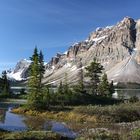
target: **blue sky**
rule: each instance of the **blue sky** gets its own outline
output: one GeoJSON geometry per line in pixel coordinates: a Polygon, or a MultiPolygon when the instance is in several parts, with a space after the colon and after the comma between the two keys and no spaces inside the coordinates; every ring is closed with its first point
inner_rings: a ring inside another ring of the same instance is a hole
{"type": "Polygon", "coordinates": [[[8,68],[12,68],[20,59],[29,58],[32,54],[34,48],[36,44],[39,49],[43,50],[44,55],[46,61],[47,61],[58,52],[64,52],[71,45],[75,42],[79,41],[84,40],[88,37],[89,33],[93,31],[98,27],[102,27],[115,24],[126,16],[129,16],[135,19],[140,18],[140,0],[78,0],[0,0],[0,71],[8,68]]]}

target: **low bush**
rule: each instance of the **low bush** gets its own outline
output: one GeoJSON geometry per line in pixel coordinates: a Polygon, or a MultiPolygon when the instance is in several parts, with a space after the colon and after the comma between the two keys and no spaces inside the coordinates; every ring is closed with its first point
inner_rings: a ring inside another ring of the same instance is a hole
{"type": "Polygon", "coordinates": [[[131,103],[115,105],[103,106],[94,106],[90,105],[86,106],[81,106],[74,109],[74,111],[78,113],[78,112],[83,114],[87,114],[92,116],[93,115],[97,117],[98,119],[99,117],[99,121],[103,121],[104,123],[104,121],[119,122],[129,122],[136,121],[140,119],[140,102],[136,102],[138,103],[131,103]]]}
{"type": "Polygon", "coordinates": [[[132,131],[131,135],[134,140],[140,140],[140,128],[137,129],[132,131]]]}

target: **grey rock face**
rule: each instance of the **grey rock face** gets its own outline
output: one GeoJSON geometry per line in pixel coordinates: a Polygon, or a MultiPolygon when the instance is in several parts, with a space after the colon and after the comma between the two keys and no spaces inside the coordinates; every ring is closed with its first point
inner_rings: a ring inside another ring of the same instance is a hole
{"type": "Polygon", "coordinates": [[[140,64],[140,20],[138,20],[136,26],[136,43],[135,44],[138,52],[136,58],[137,62],[140,64]]]}
{"type": "MultiPolygon", "coordinates": [[[[74,44],[74,45],[70,46],[67,52],[63,54],[58,53],[55,57],[52,58],[50,62],[46,66],[46,71],[44,75],[43,83],[48,84],[46,83],[51,83],[57,85],[60,81],[64,81],[66,77],[69,84],[73,84],[77,82],[80,78],[81,69],[84,73],[84,68],[91,63],[95,57],[104,67],[110,81],[112,80],[117,83],[120,82],[136,83],[140,83],[140,20],[136,21],[133,18],[125,17],[122,21],[113,26],[109,26],[104,28],[97,28],[96,31],[92,32],[86,40],[74,44]]],[[[27,77],[27,72],[29,67],[29,63],[25,63],[21,61],[16,67],[13,73],[17,73],[22,70],[21,77],[23,78],[27,77]]],[[[85,82],[88,80],[84,78],[85,82]]]]}
{"type": "Polygon", "coordinates": [[[90,64],[94,57],[96,57],[99,62],[105,67],[105,71],[107,72],[109,80],[113,80],[116,82],[122,81],[125,82],[135,82],[140,83],[140,81],[139,76],[135,76],[134,77],[135,73],[139,74],[138,70],[139,72],[140,55],[138,50],[136,54],[131,60],[125,69],[123,69],[123,72],[119,72],[119,75],[114,78],[114,75],[117,73],[116,70],[124,66],[132,56],[133,52],[133,50],[137,48],[139,51],[140,49],[140,21],[135,21],[134,19],[127,17],[125,17],[122,21],[113,26],[109,26],[105,28],[99,28],[95,31],[90,34],[87,40],[77,43],[73,45],[68,49],[67,54],[61,54],[50,62],[49,64],[49,68],[53,70],[49,71],[47,66],[44,82],[45,83],[49,81],[50,82],[58,84],[60,80],[64,81],[64,73],[67,73],[67,77],[70,84],[76,82],[79,76],[78,72],[81,68],[79,66],[79,62],[82,63],[82,68],[90,64]],[[123,74],[124,72],[126,77],[132,77],[134,78],[123,79],[123,74]]]}

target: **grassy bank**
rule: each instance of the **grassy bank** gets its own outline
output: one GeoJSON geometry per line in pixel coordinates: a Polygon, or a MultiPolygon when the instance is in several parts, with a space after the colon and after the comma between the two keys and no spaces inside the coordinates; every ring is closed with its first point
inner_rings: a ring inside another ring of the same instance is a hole
{"type": "Polygon", "coordinates": [[[138,103],[125,103],[116,105],[100,106],[94,106],[92,105],[84,106],[70,107],[66,109],[60,110],[60,109],[58,110],[56,109],[52,111],[43,111],[29,110],[25,108],[22,107],[18,108],[12,110],[13,113],[22,114],[33,116],[35,116],[46,117],[47,119],[58,120],[68,121],[83,122],[129,122],[136,121],[140,119],[140,102],[136,102],[138,103]]]}
{"type": "Polygon", "coordinates": [[[13,113],[22,114],[29,116],[37,116],[42,118],[46,118],[50,120],[64,121],[69,122],[67,121],[82,122],[80,123],[85,122],[96,122],[96,120],[95,116],[92,116],[87,114],[83,115],[84,114],[74,112],[73,109],[68,111],[69,110],[57,111],[41,111],[31,110],[27,110],[24,108],[20,107],[20,108],[13,109],[12,111],[13,113]]]}
{"type": "Polygon", "coordinates": [[[81,114],[86,114],[92,116],[96,116],[97,119],[98,117],[98,121],[101,122],[130,122],[140,120],[140,102],[135,102],[137,103],[125,103],[116,105],[100,106],[91,106],[93,105],[85,106],[81,106],[74,108],[73,112],[75,112],[81,114]]]}
{"type": "Polygon", "coordinates": [[[3,132],[1,129],[0,132],[0,139],[5,140],[9,140],[7,139],[12,140],[18,139],[22,140],[20,139],[26,140],[24,139],[29,140],[33,139],[36,140],[67,140],[67,138],[59,135],[60,134],[57,134],[52,132],[46,131],[33,131],[17,132],[3,132]]]}
{"type": "Polygon", "coordinates": [[[140,102],[135,102],[137,103],[124,103],[113,105],[100,106],[98,105],[78,106],[71,106],[61,109],[60,107],[56,106],[51,109],[51,111],[43,111],[29,110],[24,107],[16,108],[12,110],[14,113],[23,114],[29,116],[37,116],[40,118],[44,118],[48,120],[52,120],[59,121],[67,122],[67,125],[71,128],[76,132],[78,132],[79,136],[78,136],[77,140],[99,140],[97,139],[104,140],[130,140],[134,139],[135,140],[139,140],[140,138],[140,102]]]}

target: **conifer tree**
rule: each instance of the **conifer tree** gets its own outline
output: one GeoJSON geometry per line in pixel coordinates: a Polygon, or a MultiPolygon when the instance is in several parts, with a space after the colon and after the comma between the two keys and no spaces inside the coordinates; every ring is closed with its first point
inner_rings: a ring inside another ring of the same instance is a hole
{"type": "Polygon", "coordinates": [[[111,83],[109,85],[109,89],[110,97],[112,97],[112,95],[115,91],[115,88],[112,80],[111,83]]]}
{"type": "Polygon", "coordinates": [[[65,79],[63,87],[64,97],[65,103],[70,103],[71,101],[72,96],[72,92],[68,84],[67,79],[67,73],[65,73],[65,79]]]}
{"type": "Polygon", "coordinates": [[[31,58],[30,58],[32,62],[30,66],[30,71],[29,75],[30,77],[28,83],[29,91],[28,104],[31,108],[36,109],[39,107],[40,91],[40,87],[39,89],[40,85],[39,72],[40,68],[39,70],[39,58],[38,51],[37,47],[35,47],[34,52],[31,58]]]}
{"type": "Polygon", "coordinates": [[[2,92],[3,94],[8,96],[10,93],[10,84],[7,77],[7,73],[8,72],[4,71],[2,73],[2,80],[1,78],[2,82],[2,92]]]}
{"type": "Polygon", "coordinates": [[[90,84],[91,90],[93,94],[97,94],[98,85],[100,81],[100,76],[102,72],[103,68],[104,69],[102,65],[100,63],[99,64],[95,58],[94,59],[92,63],[91,61],[91,64],[85,68],[87,72],[86,75],[86,76],[90,78],[90,84]]]}
{"type": "Polygon", "coordinates": [[[64,93],[66,96],[68,94],[69,90],[69,89],[67,81],[67,73],[65,73],[65,79],[63,87],[64,93]]]}
{"type": "Polygon", "coordinates": [[[100,83],[98,87],[98,93],[103,96],[109,96],[110,94],[110,92],[109,87],[110,89],[109,85],[110,86],[108,81],[107,74],[103,73],[105,74],[103,75],[100,83]]]}
{"type": "Polygon", "coordinates": [[[42,93],[43,91],[42,100],[42,108],[45,109],[47,108],[48,110],[50,106],[51,97],[50,93],[49,86],[45,86],[44,85],[43,89],[42,93]]]}
{"type": "Polygon", "coordinates": [[[60,83],[58,87],[57,94],[58,98],[57,96],[58,99],[57,99],[62,108],[64,107],[64,99],[65,101],[64,96],[64,91],[63,87],[64,88],[61,80],[60,83]]]}
{"type": "Polygon", "coordinates": [[[61,80],[58,88],[58,94],[63,94],[64,93],[63,90],[63,85],[61,80]]]}
{"type": "Polygon", "coordinates": [[[42,51],[40,51],[39,56],[39,77],[40,89],[42,88],[42,79],[45,72],[44,59],[44,57],[42,51]]]}

